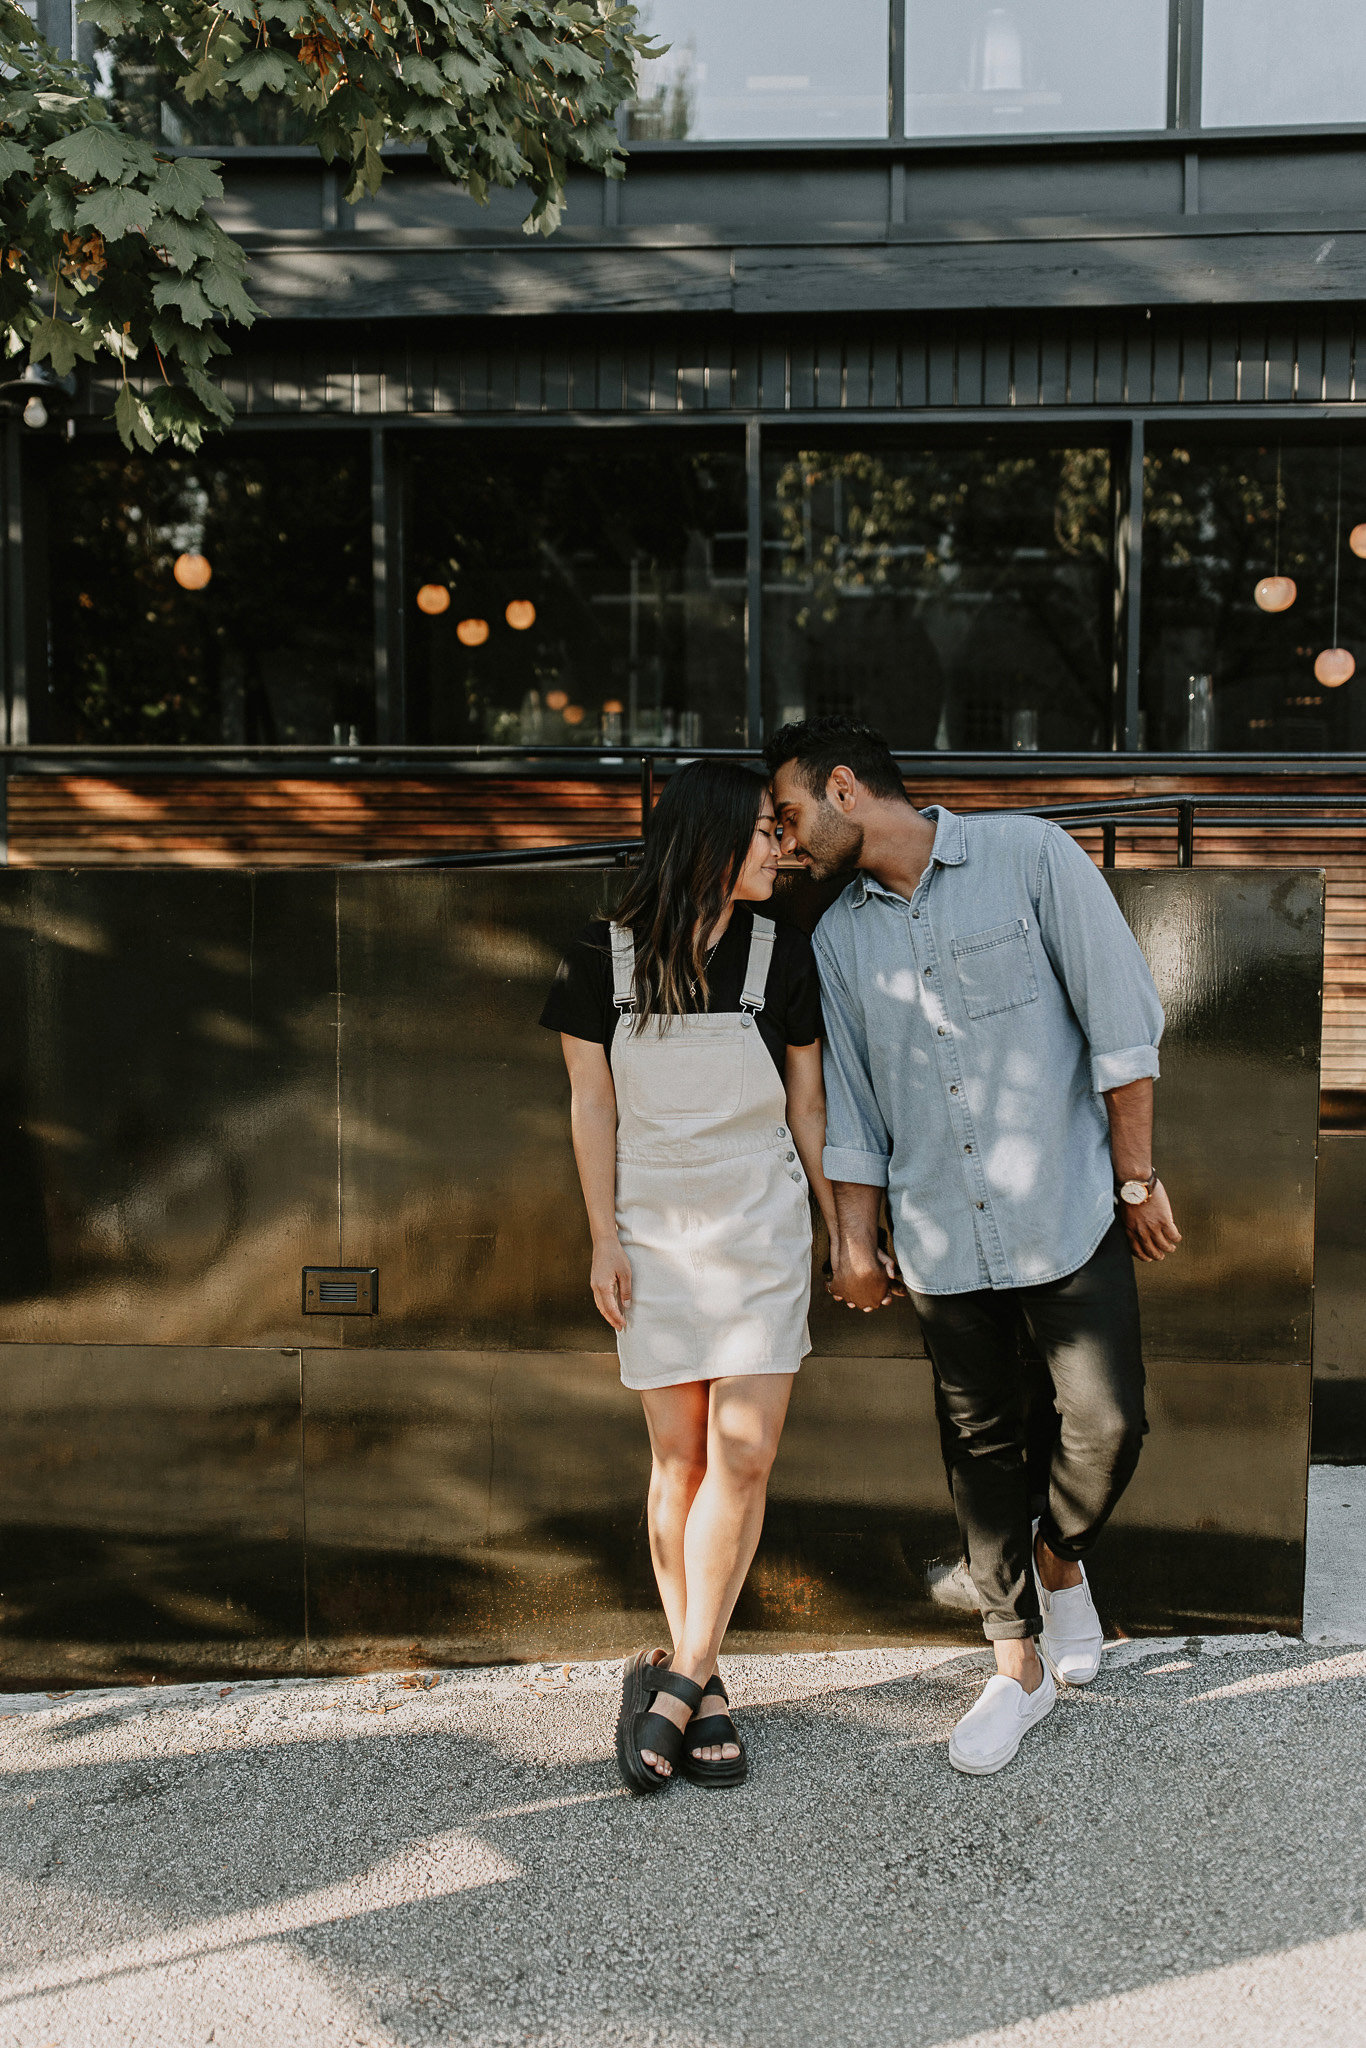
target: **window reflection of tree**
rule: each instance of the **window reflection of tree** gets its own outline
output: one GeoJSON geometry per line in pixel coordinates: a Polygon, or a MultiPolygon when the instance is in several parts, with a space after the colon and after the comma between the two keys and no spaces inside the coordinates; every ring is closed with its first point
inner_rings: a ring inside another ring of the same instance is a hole
{"type": "Polygon", "coordinates": [[[805,672],[806,711],[859,710],[901,746],[994,748],[1012,745],[1016,713],[1037,713],[1038,745],[1104,746],[1109,740],[1111,682],[1108,654],[1112,517],[1109,455],[1103,448],[1056,451],[798,452],[781,467],[773,482],[778,582],[795,601],[778,630],[805,672]]]}

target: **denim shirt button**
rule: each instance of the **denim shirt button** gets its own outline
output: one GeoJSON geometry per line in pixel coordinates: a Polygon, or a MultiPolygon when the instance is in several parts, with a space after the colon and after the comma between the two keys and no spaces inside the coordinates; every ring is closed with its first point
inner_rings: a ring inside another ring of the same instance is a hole
{"type": "Polygon", "coordinates": [[[939,1026],[937,1029],[937,1035],[947,1035],[947,1027],[939,1026]]]}
{"type": "Polygon", "coordinates": [[[964,1149],[965,1153],[971,1153],[973,1149],[972,1144],[965,1144],[964,1149]]]}
{"type": "Polygon", "coordinates": [[[926,977],[931,976],[933,971],[932,968],[927,966],[924,971],[926,977]]]}
{"type": "Polygon", "coordinates": [[[984,1210],[985,1206],[984,1202],[979,1200],[975,1203],[975,1207],[979,1210],[984,1210]]]}

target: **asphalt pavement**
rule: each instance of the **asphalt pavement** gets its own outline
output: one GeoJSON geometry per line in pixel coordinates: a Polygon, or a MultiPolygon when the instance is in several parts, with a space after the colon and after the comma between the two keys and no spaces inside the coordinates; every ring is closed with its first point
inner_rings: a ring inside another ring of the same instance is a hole
{"type": "Polygon", "coordinates": [[[625,1796],[610,1760],[617,1668],[598,1663],[0,1697],[0,2043],[6,2048],[294,2048],[294,2044],[522,2048],[1109,2048],[1110,2043],[1255,2048],[1366,2042],[1366,1620],[1354,1555],[1366,1571],[1366,1484],[1329,1467],[1314,1473],[1312,1594],[1304,1643],[1263,1636],[1114,1644],[1094,1685],[1071,1693],[999,1776],[966,1781],[947,1765],[946,1736],[984,1680],[986,1656],[945,1647],[735,1658],[724,1665],[754,1760],[748,1785],[712,1793],[681,1783],[647,1801],[625,1796]]]}

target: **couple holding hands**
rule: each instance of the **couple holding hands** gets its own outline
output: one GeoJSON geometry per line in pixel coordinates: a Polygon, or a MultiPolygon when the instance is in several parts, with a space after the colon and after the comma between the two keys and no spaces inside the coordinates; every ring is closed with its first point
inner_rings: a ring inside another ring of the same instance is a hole
{"type": "Polygon", "coordinates": [[[759,1540],[769,1475],[808,1335],[813,1193],[829,1231],[834,1297],[865,1313],[908,1293],[932,1364],[941,1441],[964,1554],[998,1670],[950,1737],[950,1763],[971,1775],[999,1770],[1056,1702],[1055,1680],[1084,1685],[1098,1671],[1103,1637],[1082,1562],[1135,1470],[1147,1421],[1133,1259],[1160,1260],[1181,1241],[1150,1153],[1162,1009],[1141,951],[1090,857],[1058,826],[1029,816],[914,809],[885,741],[865,725],[834,716],[782,728],[765,751],[772,781],[739,764],[699,760],[669,778],[647,830],[643,860],[612,918],[589,924],[564,960],[540,1021],[560,1033],[572,1088],[572,1134],[593,1239],[592,1294],[617,1337],[623,1383],[641,1394],[652,1452],[648,1515],[652,1559],[673,1646],[627,1660],[617,1735],[618,1767],[632,1792],[662,1792],[676,1771],[709,1786],[741,1784],[748,1762],[717,1667],[718,1650],[759,1540]],[[1049,1370],[1058,1420],[1044,1509],[1033,1522],[1026,1468],[1027,1399],[1016,1334],[1021,1320],[1049,1370]],[[851,877],[810,938],[764,915],[782,853],[818,878],[851,877]],[[886,1200],[896,1261],[879,1250],[878,1221],[886,1200]]]}

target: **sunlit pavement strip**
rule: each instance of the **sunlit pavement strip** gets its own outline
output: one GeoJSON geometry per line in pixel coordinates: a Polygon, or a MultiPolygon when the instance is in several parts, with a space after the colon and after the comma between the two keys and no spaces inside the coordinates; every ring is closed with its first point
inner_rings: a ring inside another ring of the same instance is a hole
{"type": "Polygon", "coordinates": [[[610,1759],[617,1669],[597,1664],[445,1673],[427,1690],[386,1677],[0,1697],[0,2048],[98,2048],[457,2043],[502,2048],[692,2048],[841,2043],[878,2048],[1086,2048],[1109,2043],[1255,2048],[1366,2041],[1366,1649],[1351,1647],[1325,1609],[1323,1647],[1250,1636],[1116,1644],[1090,1689],[1066,1695],[1011,1768],[992,1779],[964,1781],[948,1768],[943,1743],[983,1678],[984,1657],[938,1648],[730,1660],[727,1669],[754,1755],[752,1781],[738,1793],[706,1793],[683,1784],[647,1802],[622,1795],[610,1759]]]}

